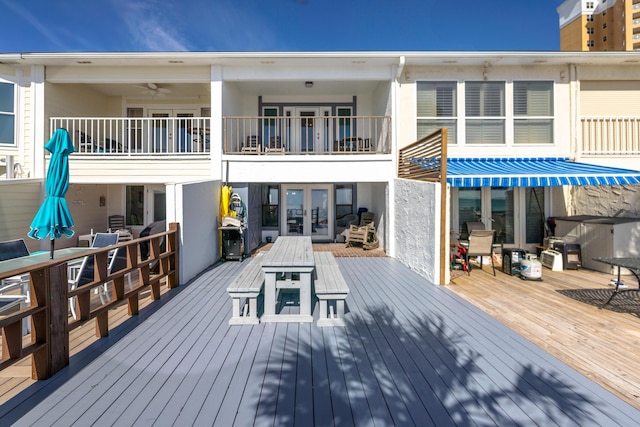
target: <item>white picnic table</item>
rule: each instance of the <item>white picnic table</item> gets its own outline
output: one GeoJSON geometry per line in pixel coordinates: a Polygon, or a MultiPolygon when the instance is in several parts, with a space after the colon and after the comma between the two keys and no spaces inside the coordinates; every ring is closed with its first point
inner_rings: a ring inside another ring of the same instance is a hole
{"type": "Polygon", "coordinates": [[[314,322],[311,313],[312,275],[315,267],[315,263],[311,239],[309,236],[279,236],[270,250],[266,253],[261,262],[265,277],[264,306],[264,312],[260,319],[261,322],[314,322]],[[299,289],[300,297],[300,307],[299,314],[287,313],[276,313],[277,293],[279,289],[299,289]]]}

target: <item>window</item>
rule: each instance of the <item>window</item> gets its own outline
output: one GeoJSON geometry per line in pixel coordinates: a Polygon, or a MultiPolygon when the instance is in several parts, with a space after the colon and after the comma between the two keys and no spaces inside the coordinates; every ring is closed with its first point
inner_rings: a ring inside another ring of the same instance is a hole
{"type": "Polygon", "coordinates": [[[126,138],[128,147],[132,151],[141,151],[143,146],[143,120],[134,120],[143,118],[144,113],[142,108],[127,108],[127,118],[130,118],[127,122],[127,136],[126,138]]]}
{"type": "Polygon", "coordinates": [[[336,219],[342,218],[346,215],[354,213],[353,202],[353,186],[350,184],[346,184],[342,185],[336,185],[336,195],[335,199],[336,201],[336,219]]]}
{"type": "Polygon", "coordinates": [[[279,202],[279,188],[275,185],[264,185],[262,193],[262,227],[278,227],[279,202]]]}
{"type": "Polygon", "coordinates": [[[586,30],[587,34],[594,34],[594,28],[592,27],[588,27],[586,30]]]}
{"type": "Polygon", "coordinates": [[[0,144],[8,144],[15,145],[15,86],[11,83],[4,83],[0,82],[0,144]]]}
{"type": "Polygon", "coordinates": [[[587,47],[594,47],[594,41],[592,40],[587,40],[587,47]]]}
{"type": "Polygon", "coordinates": [[[605,35],[602,39],[603,42],[606,42],[607,41],[607,37],[605,35]]]}
{"type": "Polygon", "coordinates": [[[263,115],[264,116],[263,123],[263,141],[265,141],[265,145],[267,145],[270,140],[279,136],[278,133],[277,119],[276,118],[278,115],[278,109],[270,107],[271,108],[263,108],[263,115]]]}
{"type": "Polygon", "coordinates": [[[448,128],[448,140],[451,144],[456,142],[457,114],[457,82],[418,82],[417,87],[417,137],[420,138],[428,135],[441,128],[448,128]]]}
{"type": "Polygon", "coordinates": [[[586,8],[589,9],[593,9],[594,7],[594,3],[595,2],[590,1],[586,2],[586,8]]]}
{"type": "Polygon", "coordinates": [[[513,87],[514,131],[514,144],[549,144],[553,143],[553,83],[541,81],[526,81],[524,82],[514,82],[513,87]]]}
{"type": "Polygon", "coordinates": [[[594,16],[592,15],[587,15],[586,17],[586,21],[589,22],[593,22],[594,20],[594,16]]]}
{"type": "Polygon", "coordinates": [[[605,23],[603,23],[602,28],[605,29],[607,28],[607,24],[605,23]]]}
{"type": "Polygon", "coordinates": [[[505,84],[502,82],[466,82],[465,100],[466,122],[466,144],[505,144],[505,109],[504,94],[505,84]]]}
{"type": "Polygon", "coordinates": [[[126,225],[143,225],[144,217],[144,186],[126,186],[126,225]]]}
{"type": "Polygon", "coordinates": [[[341,140],[345,138],[351,137],[351,120],[352,112],[351,108],[337,108],[337,114],[339,117],[338,122],[339,120],[338,127],[338,139],[341,140]]]}

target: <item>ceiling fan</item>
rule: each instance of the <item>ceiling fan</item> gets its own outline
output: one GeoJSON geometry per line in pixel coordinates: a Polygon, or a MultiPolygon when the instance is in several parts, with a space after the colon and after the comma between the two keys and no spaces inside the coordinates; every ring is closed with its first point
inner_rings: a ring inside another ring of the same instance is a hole
{"type": "Polygon", "coordinates": [[[164,97],[172,91],[166,87],[161,87],[155,83],[149,82],[145,86],[135,85],[142,89],[142,93],[149,95],[152,97],[164,97]]]}

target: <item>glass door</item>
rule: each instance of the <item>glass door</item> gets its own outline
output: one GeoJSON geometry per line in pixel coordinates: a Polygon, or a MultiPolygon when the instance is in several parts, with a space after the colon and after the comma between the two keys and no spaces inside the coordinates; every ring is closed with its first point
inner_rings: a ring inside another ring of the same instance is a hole
{"type": "Polygon", "coordinates": [[[291,151],[305,153],[322,150],[324,146],[322,139],[323,138],[324,126],[323,120],[320,116],[320,108],[303,108],[295,108],[294,113],[296,117],[296,122],[294,125],[294,142],[295,144],[291,151]]]}
{"type": "Polygon", "coordinates": [[[151,152],[168,152],[172,153],[179,152],[188,152],[192,149],[191,144],[192,138],[190,133],[193,122],[192,118],[196,116],[197,112],[193,110],[177,110],[168,109],[164,110],[149,110],[149,117],[154,118],[151,125],[151,152]],[[163,120],[166,118],[178,118],[182,120],[163,120]]]}
{"type": "Polygon", "coordinates": [[[167,143],[169,138],[168,121],[161,118],[167,118],[171,115],[171,110],[156,110],[154,111],[150,111],[150,117],[154,119],[151,125],[152,130],[150,148],[151,146],[151,152],[167,152],[167,143]]]}
{"type": "Polygon", "coordinates": [[[452,189],[452,223],[454,230],[458,232],[464,241],[467,237],[467,222],[483,222],[485,229],[495,230],[495,242],[510,247],[518,247],[526,250],[533,251],[536,245],[540,245],[545,235],[546,214],[548,209],[547,195],[544,187],[476,187],[452,189]]]}
{"type": "Polygon", "coordinates": [[[291,185],[282,185],[283,200],[284,204],[281,232],[282,235],[298,235],[311,236],[313,240],[330,241],[333,231],[333,222],[329,219],[333,218],[333,193],[331,185],[309,184],[291,185]]]}

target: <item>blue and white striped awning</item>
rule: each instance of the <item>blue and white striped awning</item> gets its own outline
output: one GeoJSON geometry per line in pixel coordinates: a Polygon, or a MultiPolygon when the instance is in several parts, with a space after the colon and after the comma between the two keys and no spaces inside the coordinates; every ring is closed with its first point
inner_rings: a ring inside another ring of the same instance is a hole
{"type": "Polygon", "coordinates": [[[453,187],[538,187],[572,185],[609,185],[640,184],[640,171],[636,171],[575,162],[567,158],[448,158],[447,163],[447,182],[453,187]]]}

